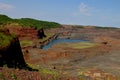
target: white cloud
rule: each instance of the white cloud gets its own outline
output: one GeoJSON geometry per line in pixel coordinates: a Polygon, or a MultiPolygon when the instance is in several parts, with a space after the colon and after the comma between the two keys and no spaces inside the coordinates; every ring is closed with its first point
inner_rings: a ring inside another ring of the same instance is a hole
{"type": "Polygon", "coordinates": [[[84,2],[80,3],[79,8],[79,12],[84,15],[90,16],[92,14],[90,13],[92,8],[88,6],[84,3],[82,3],[84,2]]]}
{"type": "Polygon", "coordinates": [[[3,3],[0,2],[0,10],[10,10],[14,8],[13,6],[9,4],[3,3]]]}

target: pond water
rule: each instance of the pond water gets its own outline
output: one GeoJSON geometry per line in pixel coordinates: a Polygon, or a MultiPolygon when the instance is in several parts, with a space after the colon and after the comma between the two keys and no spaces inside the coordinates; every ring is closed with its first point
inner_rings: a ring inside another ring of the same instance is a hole
{"type": "Polygon", "coordinates": [[[59,43],[63,43],[67,42],[67,43],[80,42],[85,42],[85,40],[81,40],[73,39],[56,39],[52,41],[48,44],[42,47],[43,50],[47,50],[48,49],[54,45],[59,43]]]}

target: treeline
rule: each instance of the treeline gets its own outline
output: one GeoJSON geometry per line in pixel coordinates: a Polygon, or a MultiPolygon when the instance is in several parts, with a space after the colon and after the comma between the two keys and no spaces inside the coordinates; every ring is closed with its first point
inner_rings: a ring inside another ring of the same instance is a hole
{"type": "Polygon", "coordinates": [[[4,25],[11,22],[13,19],[12,19],[5,15],[1,15],[0,13],[0,25],[4,25]]]}
{"type": "Polygon", "coordinates": [[[60,24],[55,22],[51,22],[38,20],[30,18],[25,18],[17,19],[13,19],[5,15],[1,15],[0,13],[0,25],[12,24],[16,24],[19,25],[23,27],[31,27],[36,29],[45,28],[56,28],[60,26],[60,24]]]}
{"type": "Polygon", "coordinates": [[[119,29],[116,27],[105,27],[97,26],[93,26],[97,29],[119,29]]]}
{"type": "Polygon", "coordinates": [[[78,25],[72,25],[73,29],[74,27],[77,28],[75,27],[80,28],[85,28],[89,27],[97,29],[119,29],[116,27],[110,27],[98,26],[90,26],[78,25]]]}

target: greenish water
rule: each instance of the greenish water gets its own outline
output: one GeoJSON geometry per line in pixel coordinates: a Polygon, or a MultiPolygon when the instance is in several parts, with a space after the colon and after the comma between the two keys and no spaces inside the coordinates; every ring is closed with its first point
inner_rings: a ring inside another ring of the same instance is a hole
{"type": "Polygon", "coordinates": [[[47,50],[48,49],[54,45],[59,43],[63,43],[67,42],[68,43],[81,42],[85,42],[85,40],[81,40],[73,39],[56,39],[52,41],[48,44],[42,47],[43,50],[47,50]]]}

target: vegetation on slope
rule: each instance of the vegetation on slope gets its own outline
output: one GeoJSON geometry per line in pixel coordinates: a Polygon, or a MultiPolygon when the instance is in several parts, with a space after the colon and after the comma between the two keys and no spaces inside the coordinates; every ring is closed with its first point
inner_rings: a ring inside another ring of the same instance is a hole
{"type": "Polygon", "coordinates": [[[30,18],[23,18],[19,19],[14,19],[14,22],[18,23],[23,27],[32,27],[38,29],[43,28],[41,27],[46,28],[55,28],[60,26],[60,24],[53,22],[42,21],[30,18]]]}
{"type": "Polygon", "coordinates": [[[19,25],[23,27],[31,27],[36,29],[45,28],[55,28],[60,26],[60,24],[55,22],[51,22],[38,20],[30,18],[26,18],[16,19],[9,18],[9,17],[5,15],[1,15],[0,13],[0,25],[13,24],[15,24],[19,25]]]}
{"type": "Polygon", "coordinates": [[[0,13],[0,25],[4,25],[12,21],[12,19],[5,15],[1,15],[0,13]]]}
{"type": "Polygon", "coordinates": [[[5,30],[1,29],[0,30],[0,48],[5,47],[10,45],[11,41],[15,36],[14,34],[7,34],[4,32],[3,31],[5,30]]]}

